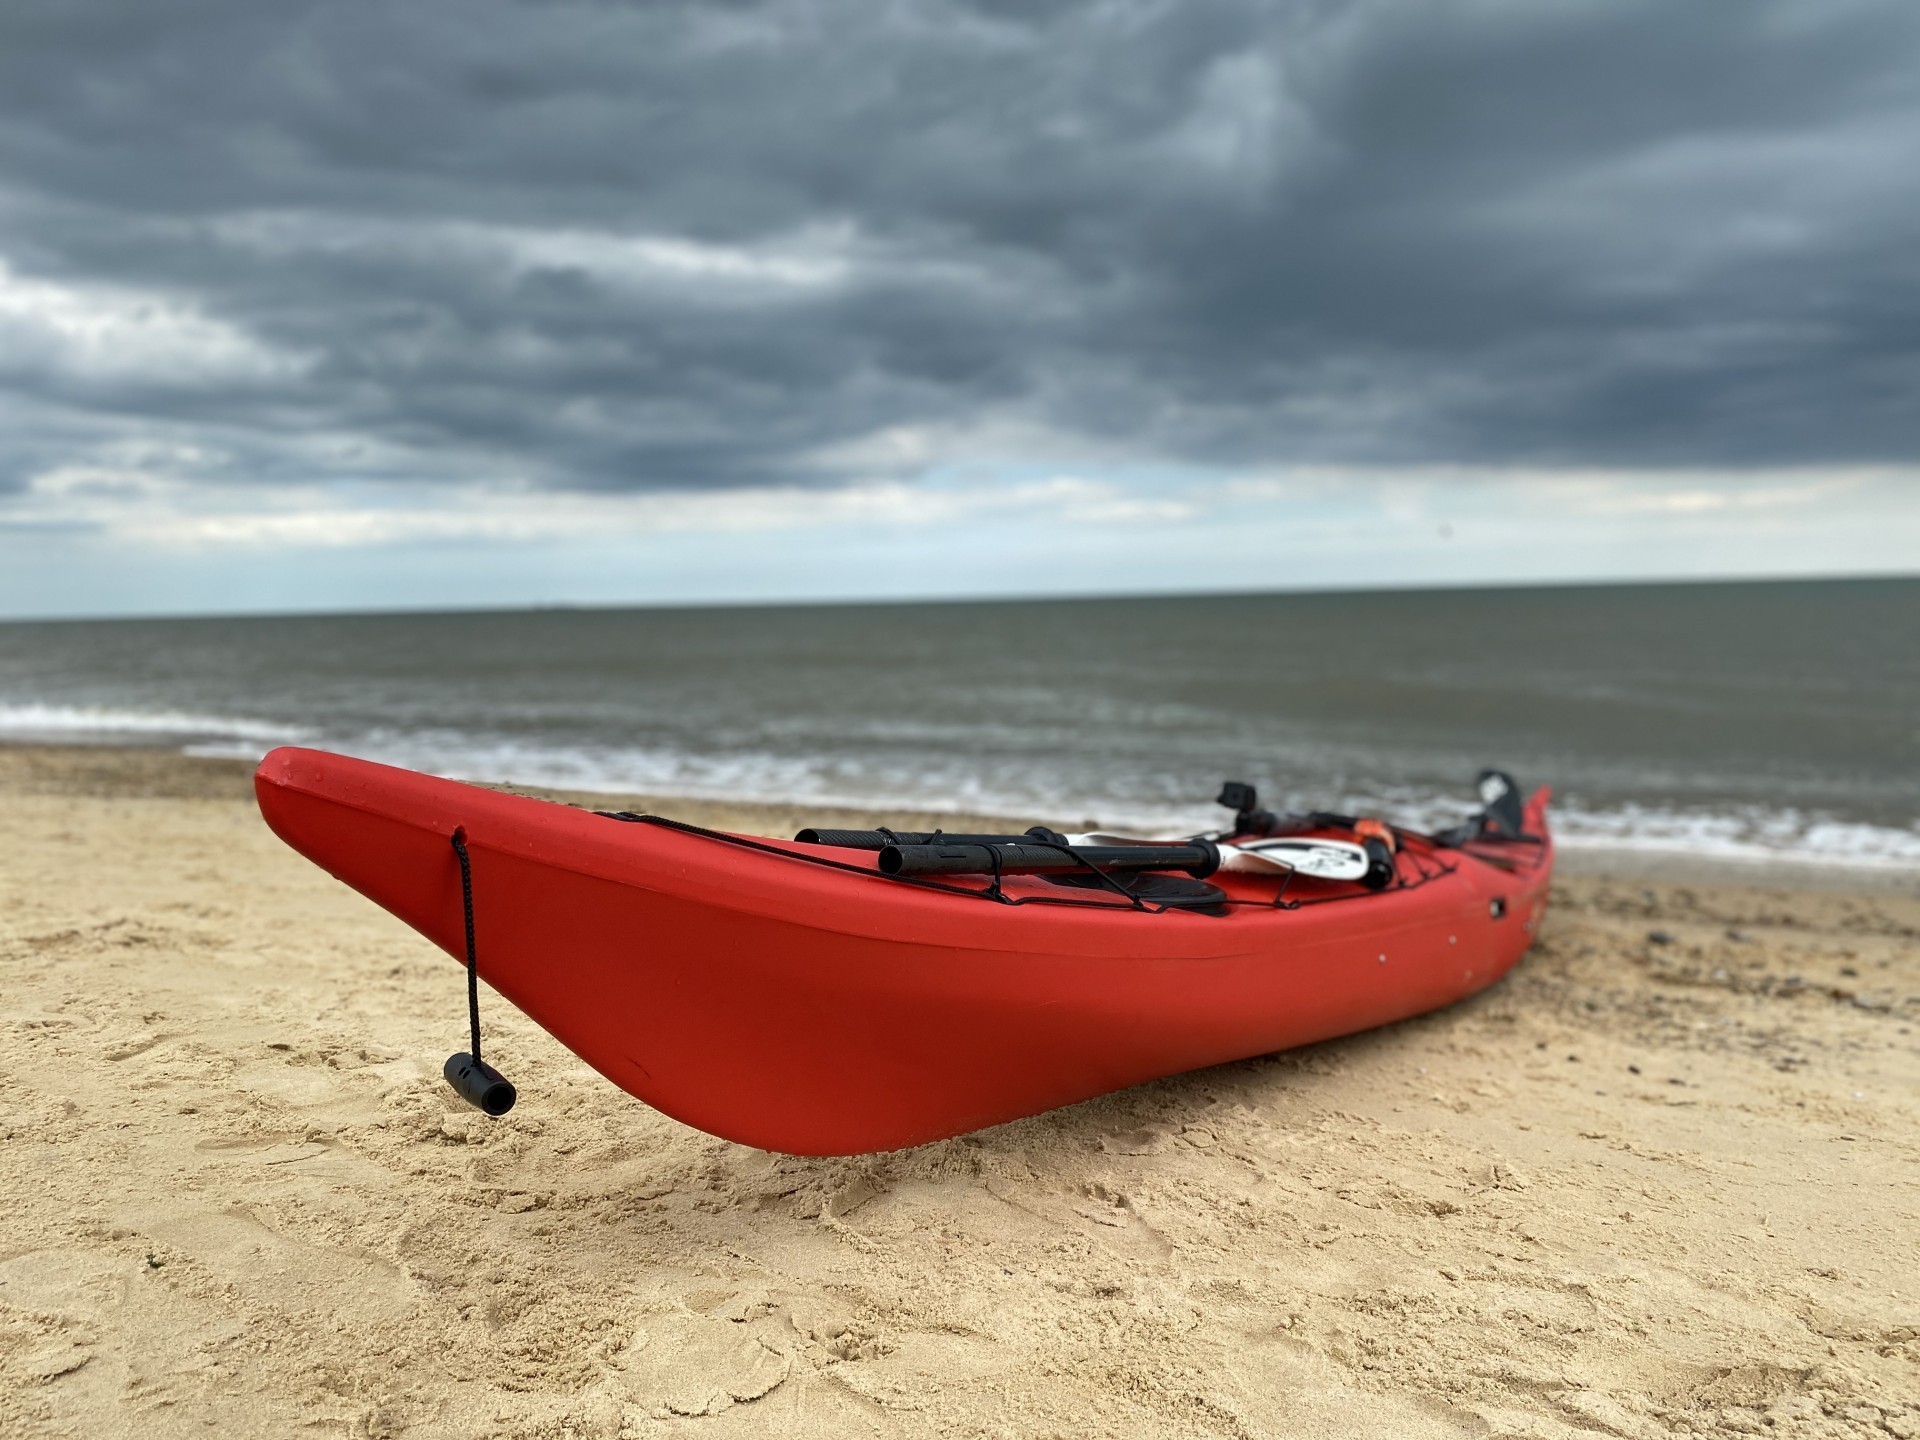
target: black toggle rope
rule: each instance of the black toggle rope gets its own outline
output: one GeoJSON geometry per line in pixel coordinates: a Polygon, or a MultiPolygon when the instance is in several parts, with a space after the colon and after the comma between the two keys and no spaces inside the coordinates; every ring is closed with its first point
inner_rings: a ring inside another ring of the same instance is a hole
{"type": "Polygon", "coordinates": [[[477,955],[470,862],[462,830],[456,829],[452,836],[452,846],[458,859],[461,877],[464,919],[467,983],[472,1057],[477,1063],[481,1058],[481,1035],[479,1017],[477,978],[477,955]]]}
{"type": "Polygon", "coordinates": [[[496,1118],[509,1112],[518,1096],[514,1086],[492,1067],[482,1062],[477,969],[477,952],[471,867],[463,828],[456,828],[450,840],[460,868],[464,921],[471,1051],[450,1056],[443,1067],[444,1076],[457,1094],[487,1114],[496,1118]]]}

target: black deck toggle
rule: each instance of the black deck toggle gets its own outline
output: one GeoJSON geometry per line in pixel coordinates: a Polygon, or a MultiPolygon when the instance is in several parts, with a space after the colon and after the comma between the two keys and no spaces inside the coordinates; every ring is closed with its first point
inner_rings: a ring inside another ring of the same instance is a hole
{"type": "Polygon", "coordinates": [[[490,1116],[497,1118],[511,1110],[517,1098],[516,1087],[491,1066],[464,1052],[458,1052],[448,1058],[443,1068],[444,1077],[460,1097],[490,1116]]]}
{"type": "Polygon", "coordinates": [[[510,1111],[518,1097],[515,1087],[497,1070],[481,1061],[481,1032],[478,1001],[477,951],[471,864],[464,827],[457,827],[450,838],[459,866],[463,911],[471,1051],[454,1053],[444,1064],[443,1074],[457,1095],[495,1119],[510,1111]]]}

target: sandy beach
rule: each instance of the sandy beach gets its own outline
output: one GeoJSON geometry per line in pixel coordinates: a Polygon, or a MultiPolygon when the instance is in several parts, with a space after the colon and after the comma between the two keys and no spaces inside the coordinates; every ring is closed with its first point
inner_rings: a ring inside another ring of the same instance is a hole
{"type": "MultiPolygon", "coordinates": [[[[0,1427],[10,1436],[1315,1436],[1920,1436],[1920,905],[1911,882],[1708,870],[1657,857],[1567,865],[1536,951],[1500,986],[1452,1010],[1349,1039],[1190,1074],[916,1151],[839,1161],[772,1156],[693,1132],[624,1096],[499,1000],[484,1006],[490,1050],[521,1087],[521,1106],[497,1123],[460,1107],[437,1073],[465,1033],[461,972],[423,940],[277,843],[252,809],[246,765],[149,751],[13,748],[0,749],[0,1427]]],[[[863,818],[622,796],[621,803],[762,833],[863,818]]]]}

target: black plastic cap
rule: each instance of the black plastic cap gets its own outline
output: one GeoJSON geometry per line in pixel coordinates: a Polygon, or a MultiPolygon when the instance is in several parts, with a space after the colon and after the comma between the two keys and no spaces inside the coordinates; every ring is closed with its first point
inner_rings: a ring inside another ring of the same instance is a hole
{"type": "Polygon", "coordinates": [[[1393,853],[1383,841],[1375,838],[1367,838],[1361,841],[1369,860],[1368,868],[1360,883],[1367,889],[1382,890],[1391,885],[1397,876],[1393,853]]]}
{"type": "Polygon", "coordinates": [[[461,1098],[490,1116],[498,1118],[511,1110],[517,1098],[516,1088],[495,1069],[465,1052],[459,1052],[449,1057],[442,1070],[449,1084],[461,1098]]]}
{"type": "Polygon", "coordinates": [[[1242,813],[1252,811],[1257,805],[1257,790],[1253,785],[1242,782],[1225,782],[1215,803],[1242,813]]]}

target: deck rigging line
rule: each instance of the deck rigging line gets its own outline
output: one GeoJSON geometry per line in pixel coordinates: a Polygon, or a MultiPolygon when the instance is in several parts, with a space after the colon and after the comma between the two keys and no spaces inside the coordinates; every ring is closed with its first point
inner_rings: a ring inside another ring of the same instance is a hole
{"type": "MultiPolygon", "coordinates": [[[[662,816],[625,811],[595,811],[596,815],[627,823],[645,824],[787,859],[841,871],[892,884],[908,884],[962,897],[988,900],[1010,906],[1037,904],[1109,910],[1119,908],[1107,900],[1060,895],[1008,896],[1002,888],[994,851],[995,868],[986,887],[978,888],[907,875],[888,876],[870,867],[789,849],[750,837],[719,831],[662,816]]],[[[1397,871],[1394,884],[1381,891],[1367,890],[1290,900],[1286,893],[1294,876],[1289,875],[1272,901],[1241,899],[1225,896],[1200,903],[1150,902],[1126,889],[1110,875],[1087,861],[1085,867],[1128,902],[1128,908],[1141,913],[1160,914],[1181,910],[1218,911],[1227,907],[1297,909],[1415,889],[1455,872],[1457,866],[1411,849],[1402,849],[1417,872],[1411,878],[1397,871]]],[[[1070,846],[1059,846],[1063,852],[1079,858],[1070,846]]]]}

